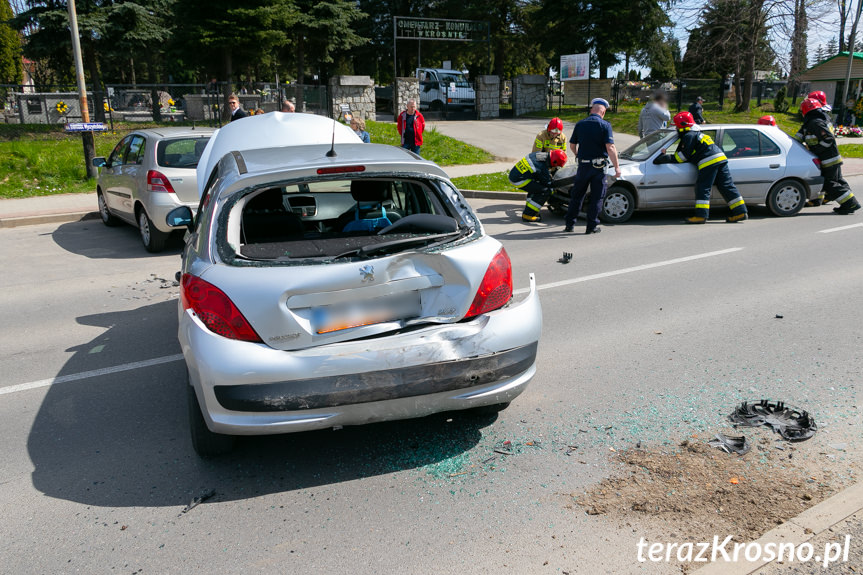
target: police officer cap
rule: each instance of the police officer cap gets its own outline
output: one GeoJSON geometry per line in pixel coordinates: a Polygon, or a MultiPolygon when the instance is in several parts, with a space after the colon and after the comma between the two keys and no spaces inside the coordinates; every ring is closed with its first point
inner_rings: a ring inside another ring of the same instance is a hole
{"type": "Polygon", "coordinates": [[[604,106],[606,109],[610,107],[610,105],[608,101],[602,98],[596,98],[591,101],[591,106],[597,105],[598,104],[604,106]]]}

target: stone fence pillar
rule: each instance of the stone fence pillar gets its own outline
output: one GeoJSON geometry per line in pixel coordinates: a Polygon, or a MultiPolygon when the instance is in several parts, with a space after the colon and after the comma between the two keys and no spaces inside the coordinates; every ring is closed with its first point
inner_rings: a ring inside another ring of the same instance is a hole
{"type": "Polygon", "coordinates": [[[500,114],[500,77],[491,75],[476,76],[476,96],[477,118],[479,120],[498,118],[500,114]]]}
{"type": "Polygon", "coordinates": [[[539,75],[520,75],[515,78],[513,82],[513,116],[519,116],[531,112],[547,109],[547,82],[545,76],[539,75]]]}
{"type": "Polygon", "coordinates": [[[406,109],[406,104],[409,99],[415,99],[418,108],[420,102],[419,89],[419,80],[414,77],[396,77],[393,87],[393,106],[394,120],[397,120],[399,113],[406,109]]]}
{"type": "Polygon", "coordinates": [[[328,97],[330,104],[330,110],[333,118],[338,118],[341,113],[341,104],[347,104],[355,117],[365,120],[375,118],[375,102],[374,83],[369,76],[336,76],[329,79],[329,92],[328,97]]]}

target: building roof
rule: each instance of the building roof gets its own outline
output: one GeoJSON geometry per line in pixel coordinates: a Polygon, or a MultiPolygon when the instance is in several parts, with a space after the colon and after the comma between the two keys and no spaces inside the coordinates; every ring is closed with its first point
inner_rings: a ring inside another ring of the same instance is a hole
{"type": "MultiPolygon", "coordinates": [[[[805,81],[844,81],[847,73],[848,58],[849,52],[842,52],[804,71],[800,76],[800,80],[805,81]]],[[[855,52],[853,56],[851,79],[863,79],[863,52],[855,52]]]]}

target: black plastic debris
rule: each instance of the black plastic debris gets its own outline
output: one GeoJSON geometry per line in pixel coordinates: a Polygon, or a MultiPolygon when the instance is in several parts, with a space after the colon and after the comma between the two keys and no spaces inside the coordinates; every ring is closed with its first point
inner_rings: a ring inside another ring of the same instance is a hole
{"type": "Polygon", "coordinates": [[[558,262],[563,264],[567,264],[572,260],[573,256],[574,255],[570,252],[563,252],[563,253],[562,257],[558,259],[558,262]]]}
{"type": "Polygon", "coordinates": [[[181,515],[187,513],[202,503],[203,503],[211,498],[216,494],[215,490],[209,490],[204,492],[199,496],[192,499],[190,503],[181,511],[181,515]]]}
{"type": "Polygon", "coordinates": [[[754,403],[743,402],[727,417],[732,423],[749,427],[755,427],[764,425],[769,427],[787,441],[795,442],[804,441],[814,436],[817,428],[814,418],[807,412],[786,405],[782,402],[775,402],[767,400],[761,400],[754,403]]]}
{"type": "Polygon", "coordinates": [[[782,319],[785,317],[781,314],[776,314],[775,317],[777,319],[782,319]]]}
{"type": "Polygon", "coordinates": [[[716,434],[713,440],[708,441],[708,445],[721,450],[727,453],[735,453],[742,456],[749,452],[751,448],[750,442],[743,436],[729,436],[722,434],[716,434]]]}

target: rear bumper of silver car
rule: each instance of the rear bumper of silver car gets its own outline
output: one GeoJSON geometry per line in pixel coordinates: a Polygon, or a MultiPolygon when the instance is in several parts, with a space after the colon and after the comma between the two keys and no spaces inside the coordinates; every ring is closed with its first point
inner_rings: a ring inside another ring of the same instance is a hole
{"type": "Polygon", "coordinates": [[[292,351],[279,351],[268,346],[226,339],[211,332],[188,310],[181,314],[179,336],[191,379],[209,428],[214,432],[238,435],[277,434],[424,416],[438,412],[509,402],[520,394],[535,374],[537,346],[541,331],[541,309],[534,278],[531,274],[529,294],[520,301],[467,322],[431,326],[404,333],[292,351]]]}

